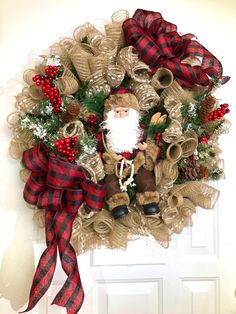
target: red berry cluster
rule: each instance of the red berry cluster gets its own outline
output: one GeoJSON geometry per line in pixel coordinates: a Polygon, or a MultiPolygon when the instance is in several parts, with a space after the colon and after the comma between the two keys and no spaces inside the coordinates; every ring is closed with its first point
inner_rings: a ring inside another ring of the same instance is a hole
{"type": "Polygon", "coordinates": [[[96,123],[96,119],[95,121],[96,115],[94,114],[90,114],[87,121],[90,125],[95,125],[96,123]]]}
{"type": "Polygon", "coordinates": [[[206,136],[202,136],[204,137],[201,137],[200,142],[204,144],[207,144],[208,142],[208,138],[206,136]]]}
{"type": "Polygon", "coordinates": [[[60,110],[62,102],[62,98],[59,96],[59,92],[58,88],[55,87],[54,80],[57,77],[58,73],[58,66],[49,66],[44,70],[46,75],[35,75],[32,79],[35,84],[40,87],[43,93],[43,95],[45,99],[50,100],[50,102],[53,108],[53,112],[58,113],[60,110]]]}
{"type": "Polygon", "coordinates": [[[140,124],[139,127],[144,130],[145,129],[148,127],[144,124],[140,124]]]}
{"type": "Polygon", "coordinates": [[[223,104],[221,104],[220,107],[210,113],[207,118],[209,122],[210,121],[214,121],[220,119],[226,114],[230,112],[229,107],[228,109],[229,105],[225,103],[223,104]]]}
{"type": "Polygon", "coordinates": [[[61,139],[54,142],[54,146],[56,146],[59,153],[60,153],[67,156],[68,161],[74,161],[76,156],[76,149],[73,148],[76,143],[78,142],[78,138],[76,137],[69,137],[67,138],[61,139]]]}
{"type": "Polygon", "coordinates": [[[157,142],[161,140],[162,139],[162,135],[161,132],[158,132],[155,137],[155,141],[157,141],[157,142]]]}

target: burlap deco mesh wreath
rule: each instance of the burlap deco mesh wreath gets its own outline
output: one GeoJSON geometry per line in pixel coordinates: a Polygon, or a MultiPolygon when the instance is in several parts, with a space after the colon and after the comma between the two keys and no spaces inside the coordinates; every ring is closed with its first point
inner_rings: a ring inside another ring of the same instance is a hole
{"type": "Polygon", "coordinates": [[[8,122],[13,134],[10,146],[10,154],[13,158],[22,159],[21,179],[25,182],[24,197],[29,207],[35,210],[34,219],[40,227],[46,227],[47,249],[42,256],[35,277],[40,277],[40,270],[47,270],[50,274],[47,286],[32,286],[31,297],[28,310],[34,306],[49,286],[54,266],[47,264],[58,248],[63,268],[68,276],[67,283],[55,298],[54,303],[65,306],[69,313],[76,313],[82,304],[83,295],[78,275],[73,274],[73,268],[67,259],[75,266],[73,246],[78,254],[103,246],[110,248],[126,248],[129,240],[144,235],[151,235],[166,249],[173,233],[181,233],[184,227],[192,225],[192,218],[197,206],[208,209],[213,208],[218,196],[218,191],[207,184],[207,180],[217,180],[223,177],[223,172],[218,139],[221,134],[229,132],[230,122],[224,118],[229,111],[228,104],[222,103],[214,96],[214,91],[230,78],[222,76],[222,65],[207,49],[197,42],[192,34],[179,35],[175,25],[164,20],[162,14],[138,9],[131,19],[125,9],[114,13],[109,24],[104,25],[104,32],[100,32],[92,24],[87,23],[74,29],[73,38],[65,38],[51,45],[49,55],[43,56],[40,64],[24,72],[23,76],[26,86],[16,97],[16,111],[9,115],[8,122]],[[75,282],[80,288],[72,303],[70,295],[66,301],[62,294],[74,289],[75,282]]]}

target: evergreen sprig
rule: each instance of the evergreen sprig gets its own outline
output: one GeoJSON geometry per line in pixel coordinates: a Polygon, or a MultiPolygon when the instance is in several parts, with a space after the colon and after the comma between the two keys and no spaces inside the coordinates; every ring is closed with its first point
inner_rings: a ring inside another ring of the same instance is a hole
{"type": "Polygon", "coordinates": [[[106,97],[105,93],[101,91],[101,92],[96,93],[91,96],[88,97],[86,94],[87,89],[87,85],[85,85],[74,95],[76,99],[78,99],[82,106],[85,106],[89,112],[97,114],[103,114],[104,109],[104,105],[106,98],[106,97]]]}

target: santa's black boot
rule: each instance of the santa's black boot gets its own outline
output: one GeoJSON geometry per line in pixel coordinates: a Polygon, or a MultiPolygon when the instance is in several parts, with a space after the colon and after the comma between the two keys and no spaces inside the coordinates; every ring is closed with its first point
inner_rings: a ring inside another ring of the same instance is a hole
{"type": "Polygon", "coordinates": [[[143,211],[145,215],[151,215],[158,214],[160,212],[160,208],[159,208],[158,204],[153,202],[154,203],[151,203],[143,205],[143,211]]]}
{"type": "Polygon", "coordinates": [[[128,213],[128,207],[125,205],[121,205],[116,207],[112,210],[112,215],[114,219],[116,219],[126,216],[128,213]]]}

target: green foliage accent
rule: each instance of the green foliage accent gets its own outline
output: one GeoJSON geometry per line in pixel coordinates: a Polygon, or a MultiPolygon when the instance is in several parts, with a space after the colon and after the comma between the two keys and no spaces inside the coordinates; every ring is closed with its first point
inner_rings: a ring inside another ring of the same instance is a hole
{"type": "Polygon", "coordinates": [[[103,114],[104,109],[104,105],[106,98],[106,97],[105,93],[101,91],[101,92],[96,93],[93,95],[89,97],[87,96],[86,95],[87,86],[85,85],[75,94],[75,98],[79,100],[81,104],[82,105],[86,107],[89,112],[97,114],[103,114]]]}
{"type": "Polygon", "coordinates": [[[59,116],[53,113],[50,116],[50,119],[48,115],[43,116],[30,114],[27,114],[19,120],[19,123],[22,128],[25,129],[32,131],[34,138],[38,138],[44,141],[48,142],[49,140],[52,136],[59,128],[63,126],[63,124],[59,116]]]}
{"type": "Polygon", "coordinates": [[[183,119],[183,123],[182,126],[183,132],[188,131],[194,131],[198,136],[202,135],[203,131],[201,127],[200,128],[200,123],[198,115],[197,106],[191,103],[186,103],[182,105],[181,110],[181,114],[183,119]]]}
{"type": "Polygon", "coordinates": [[[159,104],[159,105],[152,108],[144,115],[142,117],[140,120],[140,123],[146,125],[147,127],[150,123],[150,121],[152,117],[155,113],[160,112],[163,116],[163,114],[167,114],[168,116],[168,113],[164,107],[163,105],[159,104]]]}
{"type": "Polygon", "coordinates": [[[168,113],[165,108],[161,105],[151,108],[145,115],[144,114],[140,120],[140,124],[142,124],[146,126],[146,127],[144,130],[144,136],[145,138],[150,137],[148,138],[154,139],[156,135],[158,132],[163,133],[164,131],[168,126],[170,122],[168,118],[167,118],[166,122],[158,124],[158,122],[156,125],[150,124],[150,121],[152,117],[155,113],[160,112],[163,116],[165,113],[168,117],[168,113]]]}
{"type": "Polygon", "coordinates": [[[165,159],[166,158],[166,154],[167,148],[168,148],[170,144],[163,141],[163,144],[161,148],[161,153],[160,157],[161,159],[165,159]]]}
{"type": "Polygon", "coordinates": [[[148,137],[152,139],[155,139],[155,137],[158,132],[163,133],[167,126],[168,126],[169,122],[168,120],[167,122],[159,124],[158,123],[154,125],[155,124],[150,124],[148,128],[147,129],[146,128],[144,132],[146,131],[145,137],[148,137]]]}
{"type": "Polygon", "coordinates": [[[95,137],[96,136],[90,136],[86,133],[85,133],[83,138],[80,142],[82,150],[82,152],[84,152],[88,154],[92,154],[96,152],[97,148],[97,141],[95,137]]]}
{"type": "Polygon", "coordinates": [[[173,183],[177,184],[181,184],[185,182],[186,180],[182,177],[180,173],[179,174],[175,182],[173,183]]]}
{"type": "Polygon", "coordinates": [[[223,173],[223,169],[217,167],[213,169],[209,175],[209,178],[213,180],[219,180],[222,176],[224,172],[223,173]]]}
{"type": "Polygon", "coordinates": [[[128,185],[127,190],[127,192],[129,196],[130,202],[131,204],[136,202],[136,199],[137,187],[135,186],[128,185]]]}

